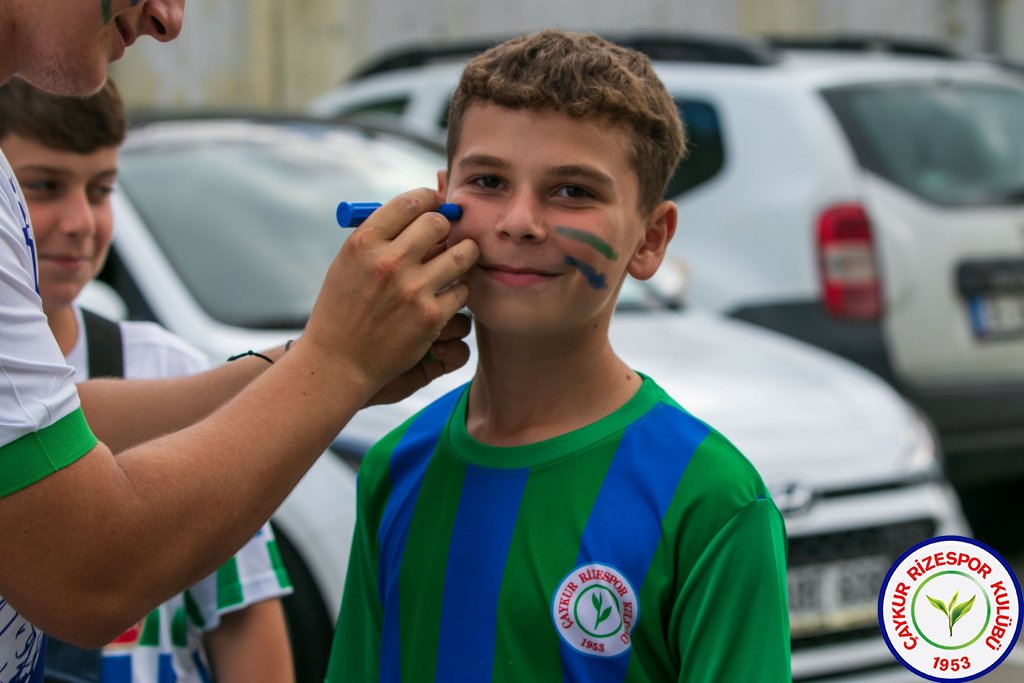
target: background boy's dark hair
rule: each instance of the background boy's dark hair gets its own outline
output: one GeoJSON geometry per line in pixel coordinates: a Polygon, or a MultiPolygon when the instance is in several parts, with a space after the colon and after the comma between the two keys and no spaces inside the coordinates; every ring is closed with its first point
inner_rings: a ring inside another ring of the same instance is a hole
{"type": "Polygon", "coordinates": [[[12,134],[35,141],[52,148],[82,154],[90,153],[101,148],[119,146],[124,140],[126,127],[123,102],[116,86],[109,78],[98,92],[87,97],[56,96],[40,91],[19,78],[13,78],[0,87],[0,139],[12,134]]]}
{"type": "Polygon", "coordinates": [[[460,136],[463,118],[468,107],[475,102],[489,102],[510,108],[559,111],[574,117],[602,120],[623,127],[629,136],[630,162],[639,180],[640,208],[645,214],[663,200],[666,185],[684,152],[684,137],[677,107],[654,71],[648,58],[639,52],[616,45],[594,34],[548,30],[506,41],[475,57],[465,67],[450,104],[448,122],[448,159],[450,163],[460,136]]]}

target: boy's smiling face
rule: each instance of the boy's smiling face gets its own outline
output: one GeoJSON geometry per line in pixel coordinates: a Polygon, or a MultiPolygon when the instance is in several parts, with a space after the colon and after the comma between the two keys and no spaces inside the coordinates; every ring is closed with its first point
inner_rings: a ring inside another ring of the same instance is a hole
{"type": "Polygon", "coordinates": [[[28,209],[32,221],[38,257],[40,291],[44,309],[48,314],[69,305],[101,268],[110,245],[113,220],[110,199],[117,173],[118,146],[104,147],[85,154],[51,148],[35,140],[11,134],[2,139],[2,144],[28,203],[28,209]]]}
{"type": "Polygon", "coordinates": [[[649,215],[640,213],[638,180],[628,157],[628,139],[625,129],[557,112],[507,108],[491,103],[474,103],[467,109],[448,173],[440,173],[440,192],[463,208],[463,217],[452,226],[451,243],[470,237],[480,246],[480,260],[467,277],[470,289],[469,305],[478,323],[492,330],[532,336],[604,328],[613,311],[619,288],[627,273],[644,280],[655,273],[675,226],[676,208],[669,202],[660,203],[649,215]]]}

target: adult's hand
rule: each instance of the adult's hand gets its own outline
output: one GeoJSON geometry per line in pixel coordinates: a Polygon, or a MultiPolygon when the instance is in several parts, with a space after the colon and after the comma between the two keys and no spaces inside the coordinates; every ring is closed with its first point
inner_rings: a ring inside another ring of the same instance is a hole
{"type": "Polygon", "coordinates": [[[468,298],[468,288],[458,280],[474,265],[480,253],[475,243],[466,239],[435,255],[437,245],[446,239],[451,228],[448,220],[434,211],[442,200],[436,191],[422,189],[400,195],[373,213],[347,240],[331,265],[303,335],[302,344],[325,360],[325,371],[343,373],[350,381],[366,383],[374,402],[396,401],[435,377],[464,364],[469,353],[460,342],[450,342],[468,333],[468,320],[449,323],[468,298]],[[432,345],[441,339],[437,361],[424,360],[432,345]],[[383,387],[402,374],[402,378],[382,392],[383,387]]]}
{"type": "Polygon", "coordinates": [[[445,326],[427,354],[410,369],[401,374],[386,385],[370,399],[367,405],[393,403],[403,399],[440,376],[453,371],[465,365],[469,357],[469,346],[461,340],[471,331],[470,317],[460,313],[455,315],[445,326]]]}

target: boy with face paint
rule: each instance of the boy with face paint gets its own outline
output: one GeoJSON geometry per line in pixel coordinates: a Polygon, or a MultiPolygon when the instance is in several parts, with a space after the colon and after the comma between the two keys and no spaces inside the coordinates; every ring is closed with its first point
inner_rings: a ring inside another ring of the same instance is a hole
{"type": "MultiPolygon", "coordinates": [[[[155,380],[90,380],[77,386],[42,313],[36,246],[26,200],[4,156],[0,153],[0,558],[0,683],[42,680],[46,633],[84,647],[102,647],[142,619],[152,608],[213,572],[250,540],[357,410],[370,403],[399,400],[427,382],[467,362],[468,318],[455,315],[468,297],[466,286],[455,282],[476,260],[477,247],[468,240],[437,255],[436,245],[448,237],[450,223],[436,212],[441,197],[427,188],[408,193],[381,208],[342,248],[329,269],[303,335],[288,351],[277,347],[194,376],[155,380]]],[[[169,41],[180,33],[185,0],[0,0],[0,83],[16,75],[46,92],[84,96],[101,88],[108,66],[142,35],[169,41]]]]}
{"type": "Polygon", "coordinates": [[[677,209],[662,193],[683,151],[683,131],[676,108],[645,57],[592,35],[547,31],[505,42],[468,63],[449,107],[448,168],[439,174],[439,192],[464,210],[449,240],[472,238],[480,248],[480,259],[466,276],[480,355],[473,381],[427,407],[376,445],[361,464],[356,528],[328,681],[685,681],[689,683],[789,682],[790,678],[784,523],[756,470],[724,437],[675,402],[650,378],[623,362],[612,349],[607,332],[624,278],[653,277],[675,230],[677,209]]]}

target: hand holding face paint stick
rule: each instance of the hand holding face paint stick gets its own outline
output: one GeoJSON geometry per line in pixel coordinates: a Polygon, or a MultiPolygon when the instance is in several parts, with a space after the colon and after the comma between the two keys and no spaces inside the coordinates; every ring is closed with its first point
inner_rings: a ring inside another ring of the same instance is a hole
{"type": "MultiPolygon", "coordinates": [[[[362,224],[382,204],[375,202],[340,202],[336,211],[336,218],[340,227],[355,228],[362,224]]],[[[614,260],[619,256],[611,246],[595,235],[583,230],[565,226],[556,226],[555,233],[562,237],[585,244],[593,248],[607,259],[614,260]]],[[[590,264],[571,257],[566,257],[566,263],[578,269],[581,274],[594,289],[607,289],[605,276],[590,264]]],[[[461,206],[451,203],[443,203],[438,207],[437,211],[453,222],[459,219],[462,214],[461,206]]]]}
{"type": "MultiPolygon", "coordinates": [[[[376,202],[340,202],[336,211],[336,218],[340,227],[351,228],[357,227],[361,224],[376,210],[382,205],[376,202]]],[[[450,203],[444,203],[438,207],[437,212],[442,214],[450,221],[458,220],[463,213],[460,206],[450,203]]]]}

